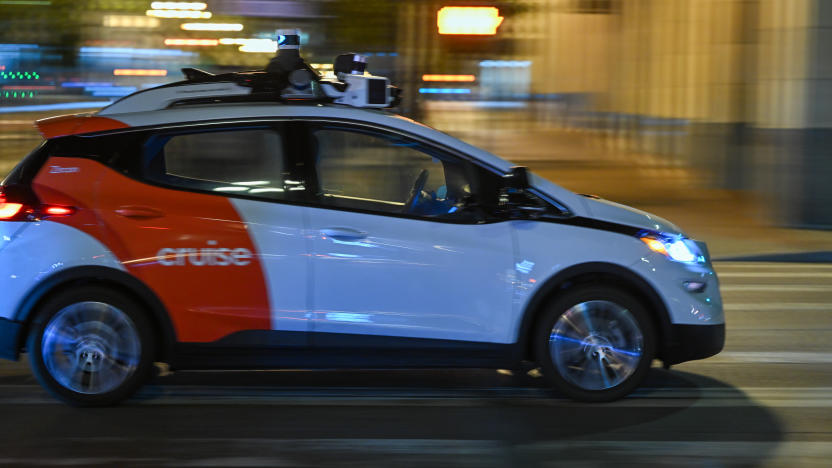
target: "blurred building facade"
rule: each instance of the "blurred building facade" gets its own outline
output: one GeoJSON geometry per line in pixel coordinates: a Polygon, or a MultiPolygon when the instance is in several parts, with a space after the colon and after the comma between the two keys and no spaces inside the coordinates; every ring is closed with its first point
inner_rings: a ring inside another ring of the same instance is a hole
{"type": "MultiPolygon", "coordinates": [[[[707,187],[755,191],[769,205],[777,223],[795,227],[832,228],[832,143],[832,55],[824,47],[832,42],[832,0],[525,0],[514,2],[491,2],[507,17],[495,38],[449,39],[435,33],[436,11],[444,5],[480,5],[484,2],[425,0],[399,3],[397,48],[403,55],[397,66],[407,90],[419,86],[419,72],[472,73],[478,77],[476,99],[526,100],[529,105],[521,125],[551,125],[587,131],[612,151],[646,154],[668,166],[693,168],[703,174],[707,187]],[[492,63],[529,63],[525,75],[514,69],[505,81],[521,85],[493,91],[487,81],[501,70],[483,67],[485,57],[492,63]]],[[[404,110],[416,116],[425,103],[412,95],[404,110]]]]}
{"type": "Polygon", "coordinates": [[[832,147],[832,56],[825,46],[832,43],[832,0],[619,0],[600,2],[572,0],[540,0],[528,2],[535,7],[516,18],[526,33],[519,50],[533,50],[533,93],[579,93],[585,96],[609,144],[620,149],[662,155],[669,163],[702,168],[709,176],[710,186],[758,191],[771,203],[780,223],[792,226],[832,227],[832,147]]]}

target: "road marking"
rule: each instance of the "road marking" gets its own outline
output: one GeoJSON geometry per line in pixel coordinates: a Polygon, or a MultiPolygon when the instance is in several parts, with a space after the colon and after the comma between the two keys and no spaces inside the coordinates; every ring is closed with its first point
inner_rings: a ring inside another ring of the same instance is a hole
{"type": "Polygon", "coordinates": [[[776,271],[813,272],[811,271],[824,272],[832,271],[832,264],[822,264],[818,263],[794,264],[789,263],[773,264],[767,264],[747,263],[749,264],[735,265],[715,264],[714,268],[718,275],[728,272],[736,272],[747,271],[751,272],[776,271]]]}
{"type": "Polygon", "coordinates": [[[721,273],[717,272],[720,279],[727,278],[832,278],[832,272],[725,272],[721,273]]]}
{"type": "Polygon", "coordinates": [[[832,311],[832,304],[826,303],[779,303],[775,302],[769,303],[729,303],[723,305],[724,309],[730,311],[818,311],[832,311]]]}
{"type": "Polygon", "coordinates": [[[832,286],[828,285],[779,285],[775,284],[769,285],[759,284],[743,285],[731,284],[729,285],[720,285],[720,291],[723,292],[802,292],[814,292],[819,291],[832,293],[832,286]]]}
{"type": "Polygon", "coordinates": [[[708,358],[707,362],[712,364],[721,363],[789,363],[812,364],[821,364],[832,363],[832,352],[779,352],[757,351],[750,352],[732,351],[724,351],[715,356],[708,358]]]}
{"type": "Polygon", "coordinates": [[[832,264],[826,263],[785,262],[754,262],[748,261],[744,262],[730,261],[714,261],[713,263],[718,269],[723,267],[756,269],[761,267],[766,268],[832,268],[832,264]]]}

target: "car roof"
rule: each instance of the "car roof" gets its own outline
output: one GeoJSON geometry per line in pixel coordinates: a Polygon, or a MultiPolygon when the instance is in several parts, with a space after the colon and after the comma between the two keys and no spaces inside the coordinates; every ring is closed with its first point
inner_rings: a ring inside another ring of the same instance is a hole
{"type": "Polygon", "coordinates": [[[253,102],[245,103],[193,104],[157,110],[118,113],[106,112],[107,108],[94,114],[77,114],[38,120],[36,124],[43,135],[47,138],[133,128],[147,128],[176,125],[195,125],[214,122],[266,119],[330,119],[349,122],[370,124],[395,130],[428,140],[469,155],[499,171],[507,171],[512,164],[487,151],[476,147],[421,123],[388,111],[357,108],[338,104],[308,103],[292,105],[275,102],[253,102]]]}

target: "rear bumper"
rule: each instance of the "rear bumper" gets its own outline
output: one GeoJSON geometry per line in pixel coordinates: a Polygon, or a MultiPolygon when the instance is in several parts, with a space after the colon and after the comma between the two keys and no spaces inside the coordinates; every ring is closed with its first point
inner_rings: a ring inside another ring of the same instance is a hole
{"type": "Polygon", "coordinates": [[[12,360],[18,360],[21,341],[20,341],[23,328],[22,323],[6,319],[0,317],[0,358],[12,360]]]}
{"type": "Polygon", "coordinates": [[[671,332],[663,353],[662,360],[667,364],[673,364],[710,357],[718,353],[723,349],[725,340],[725,324],[711,325],[677,325],[671,325],[671,332]]]}

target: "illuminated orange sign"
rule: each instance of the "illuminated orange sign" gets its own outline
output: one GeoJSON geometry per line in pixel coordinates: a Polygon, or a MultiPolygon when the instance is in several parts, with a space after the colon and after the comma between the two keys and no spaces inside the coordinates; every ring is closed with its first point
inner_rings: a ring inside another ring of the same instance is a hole
{"type": "Polygon", "coordinates": [[[424,74],[421,79],[426,82],[471,82],[475,81],[475,75],[459,75],[437,74],[424,74]]]}
{"type": "Polygon", "coordinates": [[[495,35],[504,18],[500,16],[498,8],[494,7],[449,7],[442,7],[437,14],[437,23],[439,34],[470,35],[495,35]]]}

